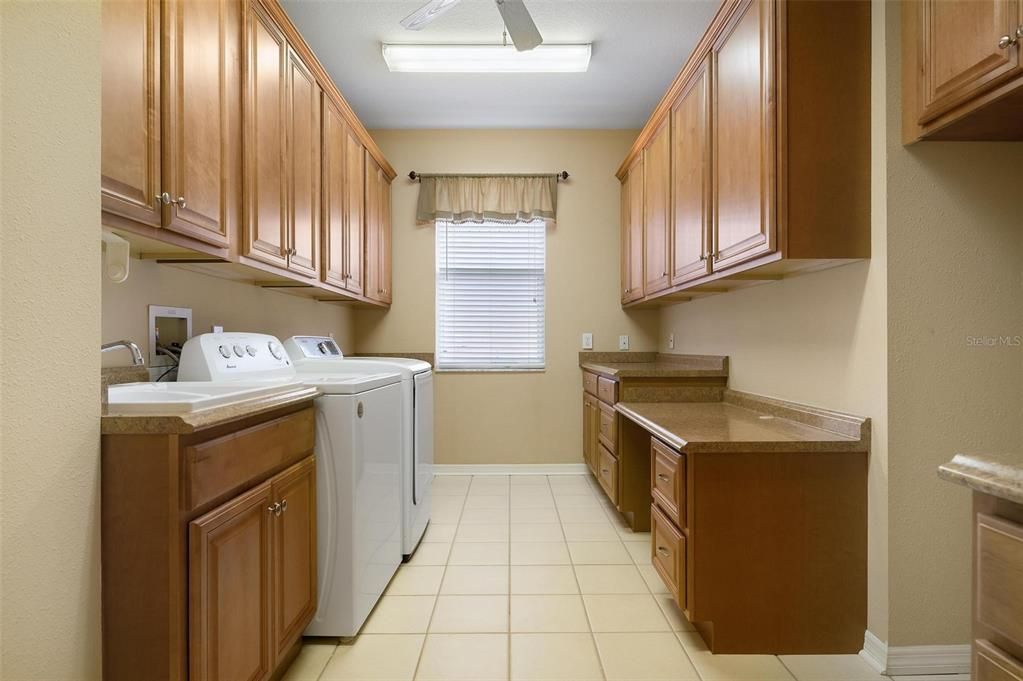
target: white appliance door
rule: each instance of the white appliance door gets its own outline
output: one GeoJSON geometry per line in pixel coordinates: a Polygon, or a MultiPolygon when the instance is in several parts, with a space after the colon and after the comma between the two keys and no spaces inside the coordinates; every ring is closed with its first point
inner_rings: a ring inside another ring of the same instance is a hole
{"type": "Polygon", "coordinates": [[[428,371],[414,375],[414,419],[413,488],[413,500],[416,505],[429,498],[430,485],[433,477],[434,447],[433,371],[428,371]]]}

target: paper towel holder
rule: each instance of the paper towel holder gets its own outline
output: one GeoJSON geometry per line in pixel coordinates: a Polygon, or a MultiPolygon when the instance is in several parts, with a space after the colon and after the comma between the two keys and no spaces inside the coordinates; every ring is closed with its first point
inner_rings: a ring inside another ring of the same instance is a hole
{"type": "Polygon", "coordinates": [[[123,283],[129,277],[130,245],[128,241],[112,232],[103,229],[102,234],[103,262],[105,275],[116,283],[123,283]]]}

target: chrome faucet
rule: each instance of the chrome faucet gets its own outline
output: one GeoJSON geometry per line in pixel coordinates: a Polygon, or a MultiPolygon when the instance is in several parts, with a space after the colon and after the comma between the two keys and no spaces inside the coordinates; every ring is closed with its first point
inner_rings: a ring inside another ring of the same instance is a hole
{"type": "Polygon", "coordinates": [[[137,344],[129,340],[120,340],[101,345],[101,353],[110,351],[116,349],[124,348],[130,350],[133,362],[133,366],[144,366],[145,362],[141,351],[137,344]]]}

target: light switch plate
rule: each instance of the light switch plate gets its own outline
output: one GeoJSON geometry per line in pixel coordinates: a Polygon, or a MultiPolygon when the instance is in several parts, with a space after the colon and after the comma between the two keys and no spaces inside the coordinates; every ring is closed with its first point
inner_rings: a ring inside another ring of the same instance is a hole
{"type": "Polygon", "coordinates": [[[672,333],[669,335],[668,344],[668,348],[670,349],[674,349],[675,345],[675,335],[676,334],[672,333]]]}
{"type": "Polygon", "coordinates": [[[581,348],[585,350],[593,350],[593,334],[590,332],[586,332],[582,334],[581,348]]]}
{"type": "Polygon", "coordinates": [[[619,350],[629,350],[629,335],[620,335],[619,338],[619,345],[618,343],[619,350]]]}

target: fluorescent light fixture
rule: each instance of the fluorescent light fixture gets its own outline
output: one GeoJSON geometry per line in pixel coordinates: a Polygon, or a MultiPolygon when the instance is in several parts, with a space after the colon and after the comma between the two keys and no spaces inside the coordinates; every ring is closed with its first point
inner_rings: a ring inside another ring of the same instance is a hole
{"type": "Polygon", "coordinates": [[[544,44],[526,52],[518,52],[513,45],[447,44],[420,45],[402,44],[383,44],[382,53],[389,70],[393,72],[436,73],[563,73],[587,71],[591,54],[591,44],[544,44]]]}

